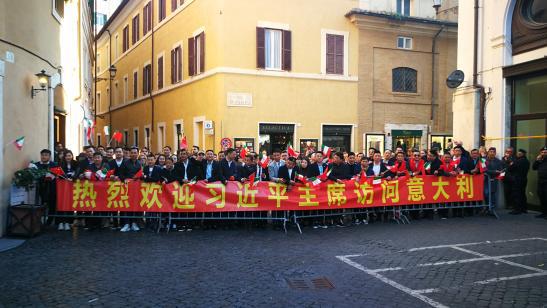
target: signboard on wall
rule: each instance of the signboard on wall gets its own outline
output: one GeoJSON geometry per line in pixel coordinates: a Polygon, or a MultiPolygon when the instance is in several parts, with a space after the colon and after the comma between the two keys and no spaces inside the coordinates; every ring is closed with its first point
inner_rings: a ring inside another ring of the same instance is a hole
{"type": "Polygon", "coordinates": [[[229,92],[227,94],[227,106],[234,107],[252,107],[252,95],[251,93],[229,92]]]}

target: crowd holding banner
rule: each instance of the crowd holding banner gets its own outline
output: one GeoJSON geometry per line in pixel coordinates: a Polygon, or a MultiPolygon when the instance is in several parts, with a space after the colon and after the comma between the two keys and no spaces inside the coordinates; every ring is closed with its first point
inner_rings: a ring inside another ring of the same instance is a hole
{"type": "MultiPolygon", "coordinates": [[[[336,152],[327,147],[315,152],[298,153],[289,145],[287,151],[274,150],[272,154],[251,152],[244,148],[236,150],[231,148],[215,154],[211,149],[203,152],[196,145],[190,150],[182,148],[175,155],[169,146],[165,146],[162,153],[153,154],[146,148],[88,146],[77,156],[57,144],[53,159],[50,150],[41,150],[41,160],[32,167],[50,170],[40,187],[41,200],[48,204],[50,212],[61,211],[186,212],[300,210],[312,208],[321,209],[386,206],[483,200],[491,195],[491,207],[496,208],[497,181],[502,180],[509,185],[509,199],[515,207],[513,214],[526,213],[526,175],[530,166],[523,149],[515,157],[509,147],[501,160],[496,158],[496,148],[465,150],[457,141],[453,148],[440,154],[436,149],[426,151],[410,150],[405,154],[400,147],[393,153],[387,149],[383,154],[371,148],[368,153],[336,152]]],[[[539,171],[539,184],[538,189],[545,214],[545,191],[547,160],[547,146],[534,162],[533,169],[539,171]]],[[[122,219],[120,226],[122,232],[139,230],[138,221],[134,219],[122,219]]],[[[59,230],[70,230],[68,219],[59,219],[59,230]]],[[[447,211],[439,211],[439,215],[446,217],[447,211]]],[[[454,215],[463,215],[463,212],[454,211],[454,215]]]]}

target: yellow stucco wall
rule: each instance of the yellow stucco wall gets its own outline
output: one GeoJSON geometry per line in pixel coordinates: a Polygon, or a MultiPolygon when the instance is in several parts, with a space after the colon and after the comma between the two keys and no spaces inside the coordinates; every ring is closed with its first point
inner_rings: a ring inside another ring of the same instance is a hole
{"type": "MultiPolygon", "coordinates": [[[[113,38],[118,34],[118,51],[122,51],[122,28],[129,23],[130,50],[119,57],[115,56],[116,45],[112,50],[113,63],[117,69],[116,77],[112,82],[113,91],[112,131],[129,129],[129,145],[133,144],[133,127],[139,127],[139,145],[144,146],[144,127],[154,123],[151,145],[153,151],[158,151],[158,123],[165,123],[165,144],[174,146],[175,134],[174,121],[182,120],[189,144],[220,150],[220,138],[253,137],[257,146],[259,122],[296,123],[295,144],[301,138],[312,138],[321,139],[321,123],[356,124],[358,37],[358,31],[344,15],[359,2],[354,0],[339,0],[300,1],[282,0],[277,2],[236,0],[224,1],[193,0],[185,2],[183,7],[171,13],[170,1],[167,1],[167,18],[158,25],[157,20],[157,3],[154,1],[154,48],[153,52],[150,33],[143,38],[142,31],[142,8],[148,1],[138,1],[124,8],[109,28],[113,38]],[[292,70],[287,72],[256,70],[256,26],[288,27],[292,34],[292,70]],[[347,33],[348,41],[348,71],[345,76],[330,76],[321,74],[321,54],[322,28],[347,33]],[[200,31],[205,31],[205,72],[195,77],[188,76],[188,38],[200,31]],[[171,51],[179,42],[182,46],[183,79],[180,84],[170,84],[171,51]],[[144,64],[149,61],[153,62],[154,109],[149,97],[142,97],[142,72],[144,64]],[[227,107],[227,92],[249,93],[252,97],[252,107],[227,107]],[[140,40],[134,47],[131,42],[131,20],[138,11],[140,19],[140,40]],[[157,56],[164,53],[164,89],[157,90],[157,56]],[[215,129],[214,136],[206,135],[204,144],[201,123],[194,124],[194,120],[214,120],[215,129]],[[128,75],[129,93],[127,101],[123,102],[123,77],[128,75]],[[136,68],[138,72],[138,96],[133,98],[133,72],[136,68]]],[[[97,122],[99,132],[103,132],[102,126],[109,124],[107,88],[109,81],[98,82],[97,90],[101,93],[102,106],[98,109],[101,116],[97,122]]],[[[104,32],[98,41],[102,73],[100,77],[106,77],[108,73],[108,34],[104,32]]],[[[354,133],[352,141],[357,148],[359,140],[354,133]]]]}

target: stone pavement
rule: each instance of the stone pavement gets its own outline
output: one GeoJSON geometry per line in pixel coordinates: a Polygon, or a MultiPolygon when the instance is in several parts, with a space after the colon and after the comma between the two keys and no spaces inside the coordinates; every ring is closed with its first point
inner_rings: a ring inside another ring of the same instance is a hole
{"type": "Polygon", "coordinates": [[[546,307],[547,300],[547,220],[533,218],[533,214],[514,216],[502,214],[500,221],[489,217],[452,218],[447,220],[418,220],[409,225],[378,223],[341,228],[315,229],[307,227],[301,236],[292,225],[287,234],[267,228],[224,230],[199,230],[156,234],[152,232],[123,233],[107,230],[81,231],[76,239],[68,232],[50,231],[0,255],[0,306],[12,307],[31,306],[74,307],[78,306],[223,307],[290,307],[294,306],[359,307],[473,307],[477,306],[504,307],[546,307]]]}

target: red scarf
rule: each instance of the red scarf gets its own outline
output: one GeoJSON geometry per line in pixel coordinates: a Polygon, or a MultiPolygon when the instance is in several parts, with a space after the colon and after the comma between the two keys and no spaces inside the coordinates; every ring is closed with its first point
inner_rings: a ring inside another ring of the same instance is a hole
{"type": "Polygon", "coordinates": [[[408,173],[408,171],[406,167],[406,163],[407,162],[403,161],[399,163],[398,161],[396,162],[395,162],[394,166],[391,167],[390,171],[394,173],[408,173]]]}
{"type": "Polygon", "coordinates": [[[458,165],[454,165],[452,162],[448,164],[443,161],[442,166],[441,164],[440,170],[443,170],[444,172],[449,173],[455,170],[455,167],[458,165]]]}
{"type": "Polygon", "coordinates": [[[420,159],[417,168],[415,161],[411,161],[410,164],[410,170],[413,172],[421,172],[422,175],[425,175],[424,162],[422,159],[420,159]]]}

